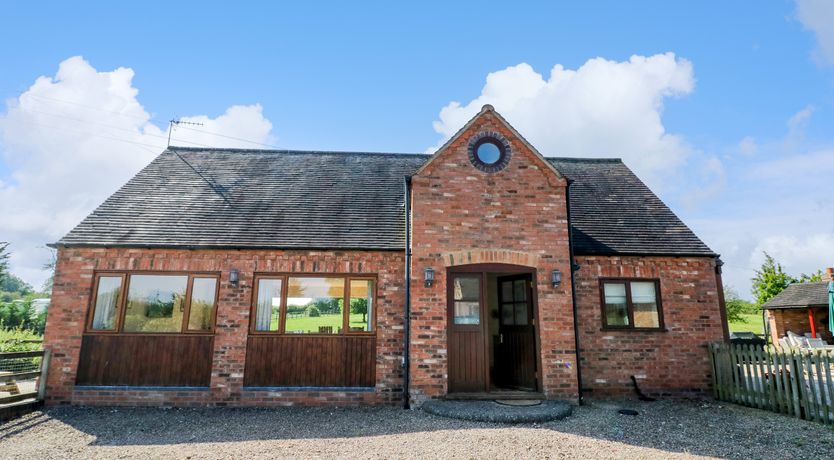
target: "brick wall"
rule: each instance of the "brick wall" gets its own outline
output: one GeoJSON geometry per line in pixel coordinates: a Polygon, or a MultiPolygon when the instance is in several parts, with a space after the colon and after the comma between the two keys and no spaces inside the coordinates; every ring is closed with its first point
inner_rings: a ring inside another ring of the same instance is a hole
{"type": "Polygon", "coordinates": [[[54,352],[47,384],[47,403],[108,404],[245,405],[322,404],[394,403],[402,399],[402,367],[404,292],[404,256],[402,252],[213,250],[170,250],[105,248],[60,248],[51,304],[48,315],[44,344],[54,352]],[[217,271],[221,277],[215,334],[211,381],[208,391],[75,389],[75,381],[82,337],[93,284],[93,274],[98,270],[217,271]],[[248,326],[252,299],[253,275],[257,272],[364,273],[378,275],[376,388],[371,392],[321,391],[281,392],[242,390],[248,326]],[[240,282],[236,288],[227,282],[231,268],[240,270],[240,282]]]}
{"type": "Polygon", "coordinates": [[[412,178],[412,276],[411,393],[415,402],[447,393],[447,325],[446,267],[479,263],[504,263],[534,267],[537,271],[537,287],[541,369],[544,392],[550,397],[574,398],[577,392],[575,352],[569,267],[569,252],[566,205],[566,181],[555,172],[490,110],[484,110],[460,135],[451,142],[412,178]],[[468,154],[468,145],[473,136],[486,131],[497,132],[510,143],[511,155],[507,168],[493,173],[482,172],[471,164],[468,154]],[[559,269],[566,275],[562,285],[555,289],[551,287],[549,277],[552,269],[559,269]],[[423,269],[432,267],[436,273],[436,283],[427,289],[423,284],[423,269]]]}
{"type": "Polygon", "coordinates": [[[724,339],[724,328],[718,297],[719,287],[716,282],[715,260],[711,258],[665,257],[601,257],[577,256],[577,261],[582,267],[576,273],[576,290],[579,321],[583,388],[589,391],[588,395],[625,393],[633,391],[630,376],[635,375],[643,391],[649,393],[676,393],[707,390],[710,385],[709,363],[705,344],[724,339]],[[620,331],[602,330],[599,277],[638,277],[659,279],[665,331],[620,331]]]}

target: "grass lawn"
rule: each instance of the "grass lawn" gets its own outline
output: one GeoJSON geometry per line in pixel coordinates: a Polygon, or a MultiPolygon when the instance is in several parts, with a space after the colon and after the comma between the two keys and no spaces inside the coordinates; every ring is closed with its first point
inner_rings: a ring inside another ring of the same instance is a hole
{"type": "MultiPolygon", "coordinates": [[[[322,314],[321,316],[315,317],[306,316],[292,317],[287,317],[287,323],[285,328],[287,332],[301,330],[309,332],[318,332],[320,326],[332,326],[334,334],[342,327],[342,314],[322,314]]],[[[362,327],[366,324],[362,320],[362,314],[349,314],[349,327],[362,327]]],[[[275,326],[277,328],[277,319],[275,326]]]]}
{"type": "Polygon", "coordinates": [[[729,328],[730,332],[752,332],[761,335],[764,333],[762,319],[762,315],[758,312],[753,314],[742,314],[743,322],[729,322],[729,328]]]}

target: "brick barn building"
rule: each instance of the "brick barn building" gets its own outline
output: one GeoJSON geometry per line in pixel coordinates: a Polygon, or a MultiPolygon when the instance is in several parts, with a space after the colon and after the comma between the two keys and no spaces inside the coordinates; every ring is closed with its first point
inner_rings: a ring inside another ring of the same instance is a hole
{"type": "Polygon", "coordinates": [[[618,159],[545,158],[488,105],[478,114],[433,155],[168,148],[57,243],[58,263],[44,341],[53,357],[47,384],[47,404],[215,405],[264,406],[299,404],[415,404],[438,397],[485,398],[508,397],[577,399],[583,395],[613,395],[632,391],[631,375],[646,393],[675,393],[707,390],[710,380],[706,343],[726,339],[719,258],[618,159]]]}

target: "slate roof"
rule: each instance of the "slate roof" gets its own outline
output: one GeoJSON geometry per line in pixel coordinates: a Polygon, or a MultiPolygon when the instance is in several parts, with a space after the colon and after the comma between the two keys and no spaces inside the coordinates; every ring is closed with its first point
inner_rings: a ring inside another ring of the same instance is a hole
{"type": "Polygon", "coordinates": [[[781,292],[762,305],[762,308],[767,309],[806,308],[810,306],[828,306],[828,282],[814,282],[812,283],[801,283],[791,284],[781,292]]]}
{"type": "MultiPolygon", "coordinates": [[[[192,248],[404,249],[404,176],[413,174],[430,156],[419,154],[367,153],[216,149],[174,147],[166,150],[59,241],[57,245],[192,248]]],[[[571,187],[571,212],[575,252],[580,255],[631,254],[684,255],[716,255],[686,226],[619,160],[548,158],[557,169],[575,182],[571,187]]]]}
{"type": "Polygon", "coordinates": [[[570,205],[574,252],[583,255],[635,254],[696,255],[716,255],[619,159],[547,158],[557,169],[574,182],[570,189],[570,205]]]}

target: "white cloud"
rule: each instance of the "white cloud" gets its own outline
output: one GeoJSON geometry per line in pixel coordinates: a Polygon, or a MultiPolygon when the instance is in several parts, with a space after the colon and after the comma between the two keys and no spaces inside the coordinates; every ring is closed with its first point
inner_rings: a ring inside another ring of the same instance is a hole
{"type": "Polygon", "coordinates": [[[739,152],[746,156],[752,156],[756,154],[758,150],[758,146],[755,139],[751,136],[747,136],[742,139],[739,143],[738,148],[739,152]]]}
{"type": "MultiPolygon", "coordinates": [[[[749,296],[750,279],[763,260],[763,251],[767,251],[781,263],[787,272],[795,276],[834,266],[834,202],[829,193],[831,178],[826,166],[834,163],[834,148],[810,149],[806,146],[799,146],[801,153],[793,154],[791,149],[781,148],[768,158],[742,164],[730,177],[727,192],[709,206],[704,216],[684,220],[714,249],[720,252],[725,263],[725,283],[735,286],[742,295],[749,296]]],[[[775,145],[785,145],[782,141],[775,145]]]]}
{"type": "Polygon", "coordinates": [[[546,156],[619,156],[667,202],[725,260],[725,283],[735,286],[742,295],[749,296],[750,281],[763,249],[777,253],[791,273],[811,272],[834,263],[834,244],[829,244],[834,231],[834,200],[821,191],[830,189],[830,174],[823,165],[834,164],[834,149],[808,147],[804,134],[813,117],[814,107],[809,105],[788,118],[784,135],[777,139],[743,138],[733,149],[743,155],[742,159],[729,158],[726,167],[717,156],[691,145],[681,136],[667,131],[662,119],[664,102],[669,98],[688,95],[694,91],[695,81],[692,64],[669,53],[647,57],[633,57],[627,61],[619,62],[599,58],[590,60],[574,71],[556,65],[547,78],[525,63],[489,74],[480,95],[467,103],[453,102],[442,109],[434,127],[442,136],[441,144],[451,136],[486,103],[491,104],[546,156]]]}
{"type": "Polygon", "coordinates": [[[815,34],[817,41],[818,49],[816,53],[819,61],[834,65],[834,2],[827,0],[797,0],[797,17],[804,27],[815,34]]]}
{"type": "Polygon", "coordinates": [[[784,235],[773,236],[762,239],[754,249],[752,261],[757,268],[764,260],[764,252],[768,253],[781,263],[786,271],[796,277],[801,273],[811,273],[823,268],[834,266],[834,233],[817,233],[799,237],[784,235]]]}
{"type": "MultiPolygon", "coordinates": [[[[9,174],[0,181],[0,239],[11,242],[11,268],[16,274],[37,285],[47,276],[41,269],[49,254],[41,247],[60,238],[115,190],[165,149],[168,128],[157,126],[137,98],[138,90],[132,86],[133,69],[121,68],[111,71],[98,71],[81,57],[72,57],[62,62],[54,77],[41,76],[18,98],[7,101],[6,113],[0,115],[0,152],[9,174]]],[[[190,145],[194,143],[232,147],[258,147],[250,143],[231,138],[247,139],[262,143],[271,143],[271,123],[264,118],[260,105],[231,107],[222,115],[213,119],[203,115],[182,118],[205,123],[200,129],[232,137],[209,136],[190,130],[178,129],[171,144],[190,145]]]]}
{"type": "Polygon", "coordinates": [[[662,121],[663,104],[667,98],[687,95],[693,91],[695,84],[692,63],[669,52],[648,57],[632,56],[628,61],[618,62],[599,58],[591,59],[574,71],[555,64],[547,79],[525,63],[488,74],[480,96],[467,103],[451,102],[440,111],[439,120],[434,123],[434,129],[443,136],[441,143],[448,139],[485,104],[491,104],[536,147],[546,156],[621,157],[648,182],[659,185],[659,178],[679,169],[695,152],[680,136],[667,132],[662,121]]]}

